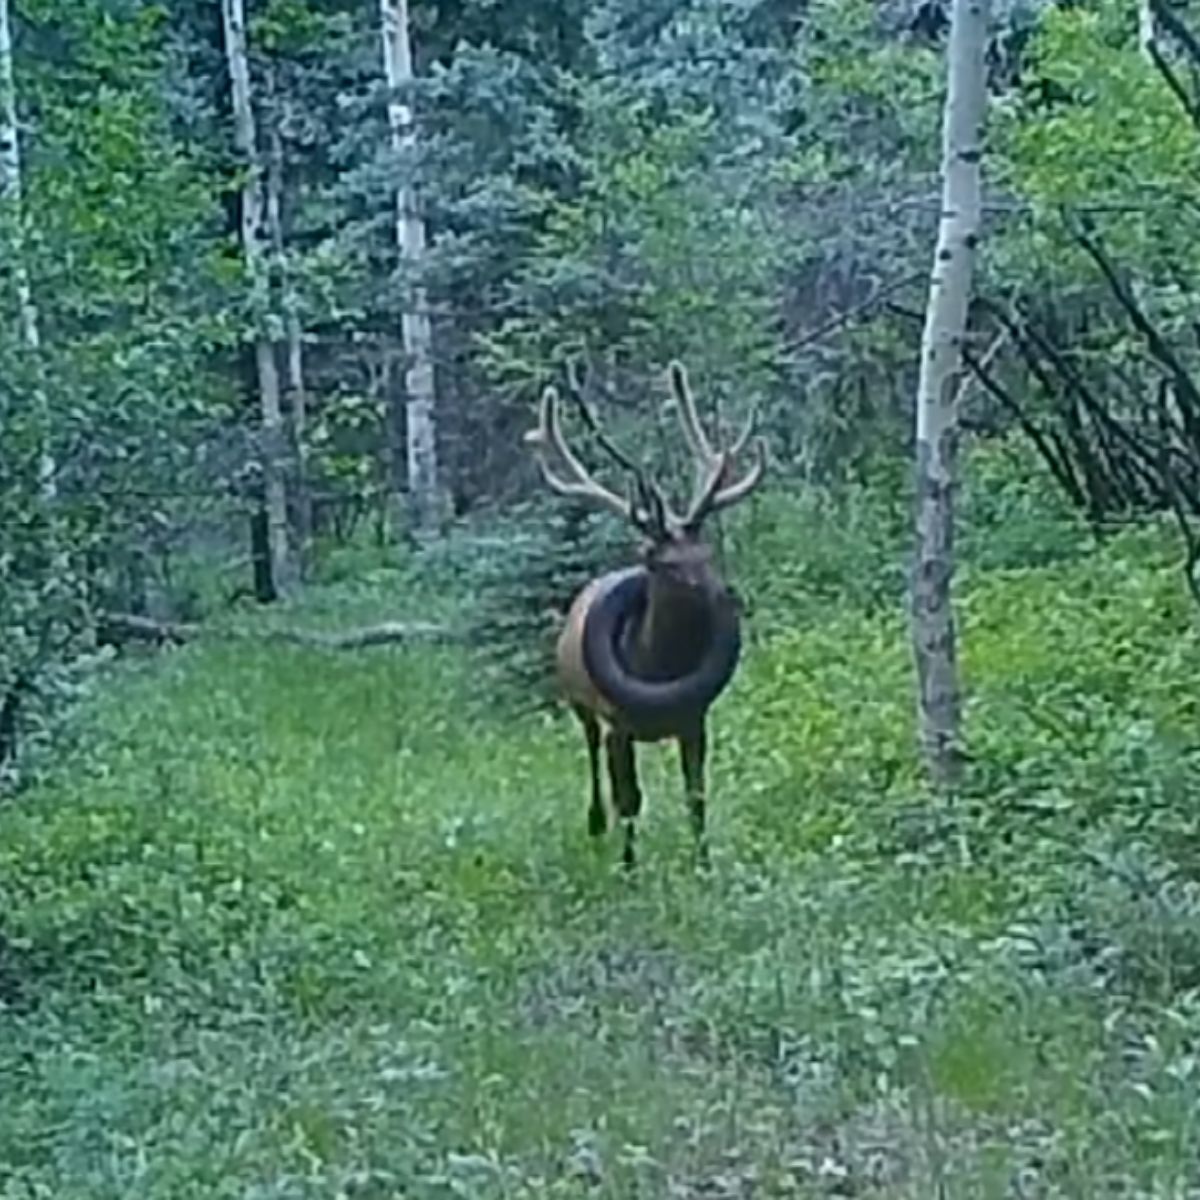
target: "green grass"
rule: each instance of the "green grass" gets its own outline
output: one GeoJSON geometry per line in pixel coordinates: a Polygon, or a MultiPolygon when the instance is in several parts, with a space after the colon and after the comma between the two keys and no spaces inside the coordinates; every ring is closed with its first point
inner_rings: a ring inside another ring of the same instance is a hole
{"type": "MultiPolygon", "coordinates": [[[[970,789],[950,803],[926,796],[913,755],[910,665],[902,615],[883,604],[790,628],[772,619],[714,714],[711,875],[696,877],[672,749],[642,751],[648,797],[637,879],[621,878],[615,841],[598,852],[585,835],[585,759],[576,729],[565,717],[513,719],[472,702],[477,671],[461,649],[423,647],[335,654],[274,647],[197,646],[121,668],[83,715],[78,744],[46,780],[0,811],[0,1198],[267,1197],[824,1197],[1180,1196],[1198,1183],[1195,1041],[1200,1035],[1195,726],[1200,655],[1175,561],[1153,535],[1137,535],[1088,558],[1024,570],[997,567],[974,576],[962,604],[974,768],[970,789]]],[[[329,589],[308,602],[317,623],[350,609],[329,589]]]]}

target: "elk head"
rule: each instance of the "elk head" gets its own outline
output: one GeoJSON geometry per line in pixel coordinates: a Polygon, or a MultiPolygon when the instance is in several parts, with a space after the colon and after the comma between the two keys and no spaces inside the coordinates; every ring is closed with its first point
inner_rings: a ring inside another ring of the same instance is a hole
{"type": "Polygon", "coordinates": [[[716,569],[710,547],[700,538],[704,522],[712,515],[741,501],[757,487],[765,472],[765,448],[760,438],[753,442],[754,461],[740,478],[734,478],[734,466],[751,442],[755,424],[754,411],[731,448],[715,451],[701,425],[684,367],[672,361],[668,372],[684,438],[694,460],[695,480],[691,501],[681,515],[670,507],[661,489],[600,430],[572,373],[570,386],[586,421],[604,449],[628,472],[632,484],[624,497],[596,481],[564,441],[556,389],[548,387],[541,398],[539,425],[526,435],[548,485],[556,493],[609,510],[641,534],[640,564],[595,578],[574,599],[556,649],[560,689],[584,726],[591,765],[592,801],[588,826],[596,834],[608,827],[599,781],[599,752],[602,741],[606,749],[614,810],[626,825],[625,862],[633,863],[633,822],[641,808],[633,742],[677,739],[698,849],[704,857],[706,716],[709,708],[733,675],[741,651],[738,604],[716,569]]]}

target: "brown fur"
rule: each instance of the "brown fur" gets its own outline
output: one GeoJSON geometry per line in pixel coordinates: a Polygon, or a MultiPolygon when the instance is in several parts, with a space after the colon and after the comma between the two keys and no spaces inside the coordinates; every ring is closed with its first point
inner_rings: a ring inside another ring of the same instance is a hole
{"type": "MultiPolygon", "coordinates": [[[[705,835],[706,790],[704,777],[707,706],[672,718],[669,723],[638,724],[608,701],[594,685],[587,672],[583,652],[583,630],[589,608],[612,576],[604,575],[586,585],[572,603],[556,646],[557,676],[561,694],[580,720],[588,747],[591,788],[588,829],[595,837],[605,832],[616,821],[625,821],[624,862],[633,865],[634,821],[641,811],[642,797],[637,772],[635,744],[676,740],[699,860],[707,862],[705,835]],[[600,775],[599,748],[604,747],[612,802],[605,806],[600,775]]],[[[644,679],[673,679],[692,669],[705,650],[710,629],[709,609],[712,604],[733,602],[713,564],[710,548],[692,537],[678,536],[668,541],[644,545],[643,560],[649,573],[646,610],[626,650],[631,671],[644,679]]]]}
{"type": "MultiPolygon", "coordinates": [[[[753,445],[755,464],[735,481],[732,466],[750,443],[754,413],[731,448],[715,452],[702,428],[682,365],[673,362],[667,375],[678,404],[682,431],[698,467],[696,490],[683,516],[671,512],[660,490],[599,429],[574,381],[571,385],[587,423],[609,455],[634,476],[637,491],[624,498],[596,481],[566,444],[560,424],[557,393],[550,387],[543,393],[538,427],[525,434],[549,486],[556,492],[606,508],[632,523],[646,538],[641,556],[648,575],[645,610],[620,651],[630,676],[649,684],[698,677],[695,672],[710,650],[727,645],[733,599],[713,565],[711,550],[698,539],[701,525],[710,514],[740,502],[758,486],[765,468],[765,448],[760,440],[753,445]],[[718,640],[713,631],[719,627],[726,631],[718,640]]],[[[705,777],[707,701],[687,711],[669,705],[657,718],[645,715],[636,720],[602,695],[589,676],[584,657],[584,634],[588,611],[619,573],[609,573],[586,584],[571,604],[556,646],[556,670],[561,694],[582,724],[588,753],[591,789],[588,828],[594,836],[604,833],[615,816],[625,825],[624,862],[633,866],[634,822],[642,807],[634,743],[677,740],[697,853],[701,863],[707,863],[705,777]],[[609,777],[612,813],[606,809],[601,783],[602,752],[609,777]]]]}

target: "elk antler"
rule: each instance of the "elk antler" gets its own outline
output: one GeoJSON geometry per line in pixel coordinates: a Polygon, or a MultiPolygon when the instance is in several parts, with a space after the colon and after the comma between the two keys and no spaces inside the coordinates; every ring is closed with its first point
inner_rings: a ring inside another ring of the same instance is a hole
{"type": "Polygon", "coordinates": [[[588,398],[592,375],[590,366],[586,380],[580,381],[576,363],[570,360],[566,369],[568,389],[589,431],[609,456],[638,480],[645,477],[641,466],[634,461],[603,431],[589,403],[588,398]]]}
{"type": "Polygon", "coordinates": [[[709,514],[739,502],[759,485],[765,470],[765,447],[761,438],[754,441],[755,462],[740,480],[730,481],[730,469],[749,444],[756,426],[757,410],[752,408],[745,426],[730,448],[715,452],[702,427],[683,365],[673,360],[669,370],[670,383],[676,397],[683,434],[696,464],[696,482],[691,502],[682,518],[671,510],[657,484],[603,432],[586,399],[586,385],[580,383],[574,364],[567,368],[568,388],[588,428],[608,455],[633,477],[629,495],[624,498],[597,482],[566,444],[560,422],[557,391],[551,386],[543,391],[538,428],[526,433],[525,440],[533,449],[547,484],[560,495],[590,501],[609,509],[651,538],[661,540],[680,532],[693,533],[709,514]],[[566,470],[562,475],[549,465],[548,454],[557,453],[566,470]]]}
{"type": "Polygon", "coordinates": [[[672,361],[669,367],[669,379],[678,407],[684,438],[696,461],[697,483],[686,514],[679,524],[684,528],[694,528],[710,514],[738,503],[760,484],[765,470],[765,445],[761,438],[755,440],[753,450],[755,461],[745,475],[734,483],[728,480],[729,470],[749,443],[757,424],[757,408],[753,406],[745,425],[732,446],[721,452],[714,451],[702,427],[684,367],[679,361],[672,361]]]}
{"type": "Polygon", "coordinates": [[[599,436],[602,446],[633,474],[634,484],[629,497],[623,498],[594,479],[566,443],[559,418],[557,390],[550,386],[543,391],[538,427],[525,433],[525,441],[532,447],[546,482],[553,491],[564,496],[593,502],[609,509],[649,536],[663,536],[669,517],[665,502],[658,488],[646,478],[644,472],[601,433],[595,419],[578,393],[577,400],[591,430],[599,436]],[[548,464],[548,452],[557,453],[566,469],[566,475],[560,475],[548,464]]]}

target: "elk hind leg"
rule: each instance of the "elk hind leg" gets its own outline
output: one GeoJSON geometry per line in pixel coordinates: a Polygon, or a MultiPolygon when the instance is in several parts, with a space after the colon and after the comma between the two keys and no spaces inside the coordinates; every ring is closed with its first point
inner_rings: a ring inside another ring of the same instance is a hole
{"type": "Polygon", "coordinates": [[[608,829],[608,817],[603,800],[601,784],[600,752],[601,730],[599,722],[595,715],[581,705],[573,705],[572,707],[583,728],[588,751],[590,775],[591,795],[588,813],[588,833],[594,838],[602,836],[608,829]]]}
{"type": "Polygon", "coordinates": [[[606,738],[606,746],[614,807],[624,826],[623,862],[626,868],[632,868],[635,864],[635,821],[642,808],[642,796],[637,775],[634,743],[630,736],[610,730],[606,738]]]}

